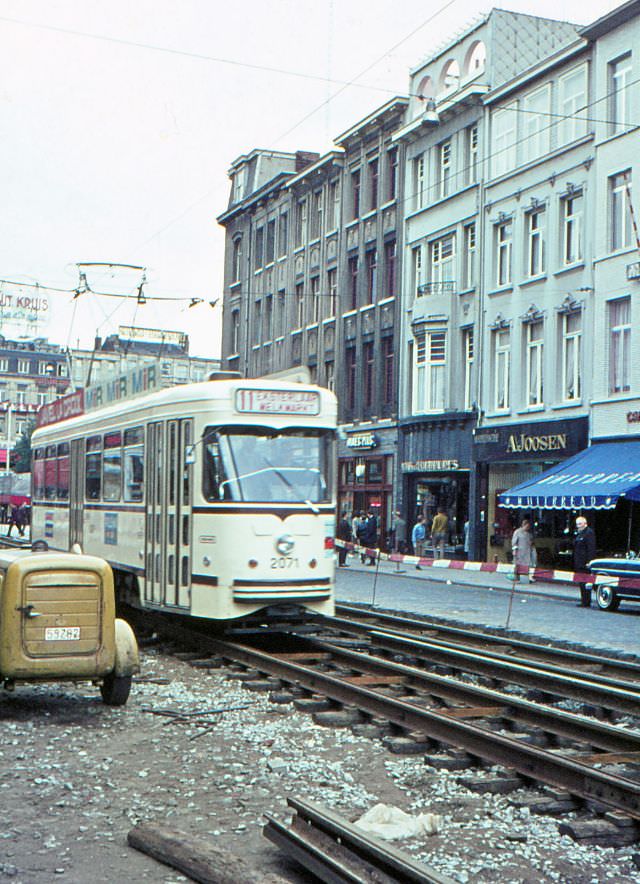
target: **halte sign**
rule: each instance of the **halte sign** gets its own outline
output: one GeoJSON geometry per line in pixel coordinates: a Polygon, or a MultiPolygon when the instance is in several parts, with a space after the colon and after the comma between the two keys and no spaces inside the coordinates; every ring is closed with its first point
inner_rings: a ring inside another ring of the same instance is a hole
{"type": "Polygon", "coordinates": [[[351,448],[361,449],[377,447],[377,438],[373,432],[365,432],[351,435],[347,438],[346,445],[351,448]]]}

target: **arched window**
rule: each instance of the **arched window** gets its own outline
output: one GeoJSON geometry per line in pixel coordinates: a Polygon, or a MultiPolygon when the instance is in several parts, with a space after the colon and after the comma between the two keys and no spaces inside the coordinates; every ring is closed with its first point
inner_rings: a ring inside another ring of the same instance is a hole
{"type": "Polygon", "coordinates": [[[455,59],[450,59],[445,65],[442,70],[440,81],[440,87],[441,91],[451,92],[458,89],[460,78],[460,71],[458,63],[455,59]]]}
{"type": "Polygon", "coordinates": [[[232,282],[238,282],[241,277],[242,247],[242,237],[237,237],[233,242],[232,269],[232,282]]]}
{"type": "Polygon", "coordinates": [[[467,75],[472,75],[480,72],[485,69],[486,59],[486,49],[485,44],[479,40],[473,42],[468,50],[465,62],[465,71],[467,75]]]}
{"type": "Polygon", "coordinates": [[[432,78],[429,76],[424,76],[420,81],[416,90],[416,96],[414,100],[415,116],[418,117],[423,113],[426,107],[427,101],[435,96],[435,90],[432,78]]]}

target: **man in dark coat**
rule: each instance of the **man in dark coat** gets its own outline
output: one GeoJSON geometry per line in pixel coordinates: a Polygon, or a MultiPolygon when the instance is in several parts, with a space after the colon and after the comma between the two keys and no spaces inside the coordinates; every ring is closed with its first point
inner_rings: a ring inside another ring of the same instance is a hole
{"type": "MultiPolygon", "coordinates": [[[[576,518],[576,531],[574,535],[573,560],[574,570],[577,572],[585,571],[589,562],[595,557],[596,549],[596,539],[593,531],[588,525],[586,518],[580,516],[576,518]]],[[[591,603],[591,584],[579,582],[580,592],[580,601],[579,606],[585,607],[589,607],[591,603]]]]}
{"type": "MultiPolygon", "coordinates": [[[[360,526],[358,534],[360,545],[370,549],[375,547],[377,539],[377,520],[375,515],[369,510],[365,522],[360,526]]],[[[369,556],[368,565],[375,565],[375,556],[369,556]]],[[[364,563],[365,556],[361,554],[361,559],[364,563]]]]}
{"type": "MultiPolygon", "coordinates": [[[[352,538],[352,529],[351,524],[347,517],[347,513],[344,512],[338,524],[337,531],[337,538],[344,542],[349,542],[352,538]]],[[[346,561],[348,549],[344,546],[338,546],[338,563],[340,567],[347,566],[346,561]]]]}

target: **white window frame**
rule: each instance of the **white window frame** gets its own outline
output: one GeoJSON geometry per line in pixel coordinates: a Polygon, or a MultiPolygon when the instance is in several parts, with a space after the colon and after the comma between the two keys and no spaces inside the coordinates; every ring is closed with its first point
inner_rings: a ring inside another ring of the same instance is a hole
{"type": "Polygon", "coordinates": [[[473,403],[472,390],[474,355],[474,327],[470,327],[462,329],[463,354],[463,368],[464,372],[463,379],[463,406],[464,410],[470,410],[473,403]]]}
{"type": "Polygon", "coordinates": [[[311,321],[314,323],[318,323],[320,319],[320,276],[315,276],[310,279],[311,289],[311,314],[312,312],[311,321]]]}
{"type": "Polygon", "coordinates": [[[0,358],[0,372],[5,372],[5,373],[9,371],[9,362],[8,358],[0,358]]]}
{"type": "Polygon", "coordinates": [[[558,126],[560,144],[566,144],[578,139],[587,134],[587,116],[588,96],[587,65],[583,64],[561,75],[558,80],[558,111],[562,115],[558,126]]]}
{"type": "Polygon", "coordinates": [[[419,290],[423,283],[423,268],[424,264],[423,255],[423,244],[412,247],[412,259],[411,263],[412,283],[414,298],[420,297],[422,293],[419,290]]]}
{"type": "Polygon", "coordinates": [[[445,390],[447,355],[447,334],[445,329],[435,329],[422,332],[416,335],[414,351],[414,398],[413,409],[414,413],[435,413],[445,411],[445,390]]]}
{"type": "Polygon", "coordinates": [[[24,374],[28,374],[30,369],[30,361],[23,359],[18,359],[17,364],[17,373],[24,374]]]}
{"type": "Polygon", "coordinates": [[[493,400],[495,412],[508,412],[510,408],[510,375],[511,353],[511,334],[509,328],[494,329],[493,336],[494,368],[493,400]]]}
{"type": "Polygon", "coordinates": [[[236,283],[240,281],[241,277],[242,259],[242,237],[238,237],[233,240],[232,255],[232,283],[236,283]]]}
{"type": "Polygon", "coordinates": [[[426,176],[427,170],[426,157],[423,153],[413,159],[414,206],[415,209],[418,210],[424,207],[427,187],[427,181],[426,176]]]}
{"type": "Polygon", "coordinates": [[[24,408],[27,403],[27,390],[16,390],[16,397],[15,402],[16,408],[24,408]]]}
{"type": "Polygon", "coordinates": [[[546,245],[545,241],[546,229],[546,210],[544,206],[540,206],[526,213],[526,228],[527,244],[526,255],[527,259],[526,270],[526,276],[532,278],[544,274],[546,267],[546,245]]]}
{"type": "Polygon", "coordinates": [[[561,314],[562,354],[561,396],[564,403],[581,401],[582,389],[581,364],[582,354],[582,310],[576,310],[561,314]]]}
{"type": "Polygon", "coordinates": [[[609,316],[609,391],[611,395],[629,391],[631,384],[631,297],[627,297],[616,299],[608,302],[609,316]]]}
{"type": "Polygon", "coordinates": [[[463,279],[463,286],[462,290],[469,290],[475,287],[476,259],[477,249],[476,226],[475,222],[464,226],[463,279]]]}
{"type": "Polygon", "coordinates": [[[338,178],[329,183],[329,202],[331,214],[331,223],[330,230],[333,231],[338,229],[340,222],[340,182],[338,178]]]}
{"type": "Polygon", "coordinates": [[[471,184],[476,183],[478,176],[479,142],[479,128],[477,123],[467,127],[465,135],[466,139],[466,183],[471,184]]]}
{"type": "Polygon", "coordinates": [[[632,56],[630,52],[617,58],[609,63],[610,129],[610,134],[615,134],[628,128],[631,120],[631,100],[633,92],[631,88],[632,62],[632,56]]]}
{"type": "Polygon", "coordinates": [[[513,235],[513,219],[508,219],[497,224],[495,229],[496,247],[496,283],[499,288],[510,286],[512,283],[512,257],[513,235]]]}
{"type": "Polygon", "coordinates": [[[438,146],[439,173],[439,199],[447,197],[451,191],[453,150],[452,139],[448,139],[438,146]]]}
{"type": "Polygon", "coordinates": [[[430,253],[430,282],[434,284],[438,284],[446,282],[454,282],[455,275],[453,271],[455,267],[455,233],[451,233],[429,243],[430,253]]]}
{"type": "Polygon", "coordinates": [[[504,107],[492,113],[492,172],[494,178],[513,170],[516,165],[516,151],[517,113],[518,103],[515,101],[504,107]]]}
{"type": "Polygon", "coordinates": [[[544,320],[536,320],[525,324],[525,345],[526,363],[525,368],[526,390],[526,408],[540,407],[544,402],[544,320]]]}
{"type": "Polygon", "coordinates": [[[337,268],[330,268],[327,272],[327,283],[329,298],[329,302],[328,306],[329,308],[328,317],[336,317],[338,284],[337,281],[337,268]]]}
{"type": "Polygon", "coordinates": [[[563,196],[561,201],[562,245],[562,266],[568,266],[579,263],[583,260],[583,231],[584,195],[582,190],[563,196]]]}
{"type": "Polygon", "coordinates": [[[551,84],[548,83],[526,95],[523,100],[522,117],[523,138],[522,143],[522,161],[526,163],[538,159],[548,153],[550,148],[550,116],[551,84]]]}
{"type": "Polygon", "coordinates": [[[610,243],[611,251],[617,251],[630,247],[632,243],[633,229],[631,214],[629,203],[632,191],[631,169],[609,177],[610,214],[610,243]]]}

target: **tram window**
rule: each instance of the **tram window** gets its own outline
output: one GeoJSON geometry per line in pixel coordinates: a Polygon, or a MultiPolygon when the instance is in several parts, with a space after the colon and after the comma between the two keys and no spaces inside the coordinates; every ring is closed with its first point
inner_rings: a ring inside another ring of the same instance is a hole
{"type": "Polygon", "coordinates": [[[119,501],[121,497],[121,477],[122,469],[121,432],[114,432],[104,435],[104,442],[103,477],[103,499],[106,501],[119,501]]]}
{"type": "Polygon", "coordinates": [[[102,436],[93,436],[86,439],[85,448],[86,453],[85,474],[85,495],[87,500],[99,500],[101,495],[102,444],[102,436]]]}
{"type": "Polygon", "coordinates": [[[51,500],[56,499],[57,493],[57,461],[55,457],[50,457],[48,456],[45,461],[45,466],[44,475],[45,483],[44,496],[46,500],[51,500]]]}
{"type": "Polygon", "coordinates": [[[190,581],[189,580],[190,575],[189,572],[189,557],[186,555],[182,557],[181,564],[181,582],[182,586],[188,586],[190,581]]]}
{"type": "Polygon", "coordinates": [[[143,427],[135,427],[124,430],[124,446],[143,444],[144,438],[144,432],[143,427]]]}
{"type": "MultiPolygon", "coordinates": [[[[225,475],[217,434],[207,434],[204,438],[203,493],[205,499],[211,501],[225,499],[225,488],[229,490],[229,486],[224,484],[225,475]]],[[[230,498],[230,494],[227,490],[227,498],[230,498]]]]}
{"type": "Polygon", "coordinates": [[[137,445],[124,448],[124,501],[129,502],[143,501],[144,455],[144,449],[142,445],[137,445]]]}
{"type": "Polygon", "coordinates": [[[40,448],[35,451],[33,467],[33,495],[35,499],[40,499],[44,498],[45,484],[45,470],[44,449],[40,448]]]}
{"type": "Polygon", "coordinates": [[[69,443],[60,443],[57,452],[58,457],[57,466],[57,498],[60,500],[69,500],[70,472],[70,464],[69,443]]]}

